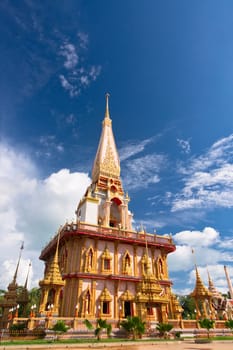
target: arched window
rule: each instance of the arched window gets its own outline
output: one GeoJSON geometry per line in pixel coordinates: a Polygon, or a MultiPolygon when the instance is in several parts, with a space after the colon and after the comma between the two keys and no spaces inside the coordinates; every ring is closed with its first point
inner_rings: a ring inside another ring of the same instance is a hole
{"type": "Polygon", "coordinates": [[[128,251],[126,251],[123,257],[122,266],[122,272],[125,274],[131,274],[132,272],[131,259],[130,255],[128,251]]]}
{"type": "Polygon", "coordinates": [[[112,299],[111,295],[109,291],[105,286],[102,292],[101,291],[100,300],[100,316],[111,316],[111,305],[112,299]]]}
{"type": "Polygon", "coordinates": [[[112,257],[107,247],[105,247],[105,249],[101,257],[101,271],[102,273],[106,273],[107,271],[107,273],[111,272],[112,266],[111,267],[112,263],[112,257]]]}
{"type": "Polygon", "coordinates": [[[88,265],[91,269],[93,266],[93,250],[91,249],[89,250],[88,259],[88,265]]]}
{"type": "Polygon", "coordinates": [[[88,290],[86,294],[85,303],[85,312],[86,314],[90,314],[91,312],[91,297],[89,289],[88,290]]]}
{"type": "Polygon", "coordinates": [[[92,247],[90,247],[86,252],[85,261],[85,265],[84,272],[93,272],[95,270],[94,257],[94,251],[92,247]]]}

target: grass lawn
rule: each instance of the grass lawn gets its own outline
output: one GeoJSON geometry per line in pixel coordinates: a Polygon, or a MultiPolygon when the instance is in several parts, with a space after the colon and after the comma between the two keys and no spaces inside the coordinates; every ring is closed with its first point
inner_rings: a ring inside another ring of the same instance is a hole
{"type": "MultiPolygon", "coordinates": [[[[87,339],[72,339],[50,340],[43,339],[29,340],[14,340],[4,341],[0,342],[0,346],[26,345],[49,344],[81,344],[88,343],[92,344],[107,343],[115,343],[119,342],[123,343],[132,342],[139,342],[137,341],[144,342],[158,342],[169,341],[169,339],[156,338],[144,339],[140,339],[134,340],[130,339],[110,338],[105,338],[98,341],[96,338],[91,338],[87,339]]],[[[215,337],[211,337],[210,340],[215,341],[223,341],[227,340],[231,341],[233,340],[233,336],[217,336],[215,337]]],[[[178,341],[181,339],[170,339],[170,341],[178,341]]],[[[189,337],[187,338],[180,338],[183,339],[189,339],[187,340],[193,339],[189,337]]]]}

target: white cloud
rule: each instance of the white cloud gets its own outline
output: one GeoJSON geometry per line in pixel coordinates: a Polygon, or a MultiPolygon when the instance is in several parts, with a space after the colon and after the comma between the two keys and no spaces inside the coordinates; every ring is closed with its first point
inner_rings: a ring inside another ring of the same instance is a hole
{"type": "Polygon", "coordinates": [[[225,207],[229,208],[233,207],[233,135],[222,139],[213,144],[210,148],[204,155],[191,159],[191,162],[186,166],[179,164],[179,172],[184,175],[183,179],[184,185],[182,191],[175,196],[172,205],[172,211],[194,208],[208,208],[225,207]]]}
{"type": "Polygon", "coordinates": [[[81,48],[86,49],[87,49],[89,41],[89,38],[87,33],[82,32],[78,32],[78,34],[77,35],[80,40],[79,44],[81,48]]]}
{"type": "Polygon", "coordinates": [[[190,153],[191,149],[190,144],[190,140],[177,139],[178,144],[180,148],[181,148],[183,153],[188,154],[190,153]]]}
{"type": "Polygon", "coordinates": [[[65,90],[69,92],[70,97],[75,97],[79,95],[81,91],[78,85],[70,83],[67,78],[63,75],[61,75],[63,74],[59,75],[60,81],[62,86],[65,90]]]}
{"type": "Polygon", "coordinates": [[[74,45],[70,43],[65,43],[61,46],[60,55],[61,55],[64,57],[65,57],[64,67],[69,70],[70,69],[74,69],[78,63],[79,59],[76,49],[74,45]]]}
{"type": "Polygon", "coordinates": [[[174,241],[176,245],[176,251],[169,255],[169,261],[171,264],[171,271],[175,271],[188,270],[195,264],[205,266],[208,264],[212,265],[212,264],[220,262],[227,261],[230,259],[231,253],[228,253],[224,250],[218,249],[214,247],[220,247],[221,239],[220,235],[218,231],[211,227],[205,227],[203,231],[193,230],[194,231],[187,230],[176,233],[173,237],[174,241]]]}
{"type": "Polygon", "coordinates": [[[149,138],[141,141],[129,142],[128,143],[128,144],[122,147],[119,151],[119,153],[121,161],[123,161],[143,151],[147,145],[153,142],[154,138],[149,138]]]}
{"type": "Polygon", "coordinates": [[[175,234],[173,237],[175,241],[179,244],[183,244],[188,245],[191,247],[205,247],[210,246],[216,244],[219,240],[219,232],[217,231],[213,228],[209,227],[206,227],[201,231],[196,230],[192,231],[186,230],[175,234]]]}
{"type": "Polygon", "coordinates": [[[82,90],[88,87],[91,83],[97,79],[101,72],[101,65],[91,65],[87,67],[84,65],[85,61],[82,56],[80,60],[79,56],[81,55],[80,50],[87,49],[88,43],[88,35],[80,31],[77,35],[79,39],[79,48],[77,49],[74,44],[67,41],[62,44],[60,48],[59,55],[65,57],[64,61],[65,73],[59,75],[60,82],[62,87],[67,91],[72,98],[76,97],[80,94],[82,90]],[[80,67],[80,61],[84,64],[80,67]],[[79,49],[79,54],[77,53],[79,49]]]}
{"type": "Polygon", "coordinates": [[[23,259],[22,266],[24,280],[29,260],[32,260],[32,269],[31,277],[34,285],[41,276],[43,263],[39,263],[38,259],[42,245],[46,244],[50,238],[65,221],[75,219],[75,210],[80,199],[84,193],[86,188],[89,184],[90,180],[87,174],[75,172],[71,173],[68,169],[64,169],[52,174],[44,179],[40,179],[36,167],[30,159],[22,152],[17,151],[6,145],[0,144],[0,223],[0,231],[3,233],[0,242],[0,272],[4,279],[1,279],[0,288],[6,288],[6,286],[13,278],[12,272],[16,266],[19,248],[22,240],[25,242],[25,248],[23,252],[23,259]]]}
{"type": "Polygon", "coordinates": [[[139,158],[133,159],[125,163],[123,174],[123,180],[125,187],[131,189],[146,188],[149,184],[156,183],[160,182],[159,173],[166,165],[167,160],[166,156],[158,154],[152,154],[148,155],[139,158]]]}
{"type": "Polygon", "coordinates": [[[88,73],[88,74],[92,81],[95,81],[99,75],[101,71],[101,66],[99,65],[97,66],[93,65],[89,68],[88,73]]]}
{"type": "MultiPolygon", "coordinates": [[[[56,137],[53,135],[44,135],[39,138],[39,142],[42,147],[43,147],[44,151],[43,155],[45,155],[48,157],[50,157],[54,151],[56,151],[60,153],[62,153],[64,152],[64,148],[62,144],[57,142],[56,137]]],[[[42,151],[38,151],[37,154],[40,154],[41,152],[42,151]]]]}

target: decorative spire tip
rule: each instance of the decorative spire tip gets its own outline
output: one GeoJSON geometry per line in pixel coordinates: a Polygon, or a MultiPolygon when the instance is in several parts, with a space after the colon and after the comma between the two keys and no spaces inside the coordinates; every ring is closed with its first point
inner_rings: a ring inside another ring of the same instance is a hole
{"type": "Polygon", "coordinates": [[[108,102],[110,94],[108,93],[106,93],[105,97],[106,95],[106,107],[105,114],[105,118],[110,119],[109,108],[109,102],[108,102]]]}

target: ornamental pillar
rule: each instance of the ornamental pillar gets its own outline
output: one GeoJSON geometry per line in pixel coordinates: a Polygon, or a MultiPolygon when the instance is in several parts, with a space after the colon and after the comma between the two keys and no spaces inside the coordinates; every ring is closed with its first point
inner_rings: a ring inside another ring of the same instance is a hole
{"type": "Polygon", "coordinates": [[[106,201],[104,205],[104,215],[103,226],[109,226],[110,218],[110,213],[111,201],[107,200],[106,201]]]}

